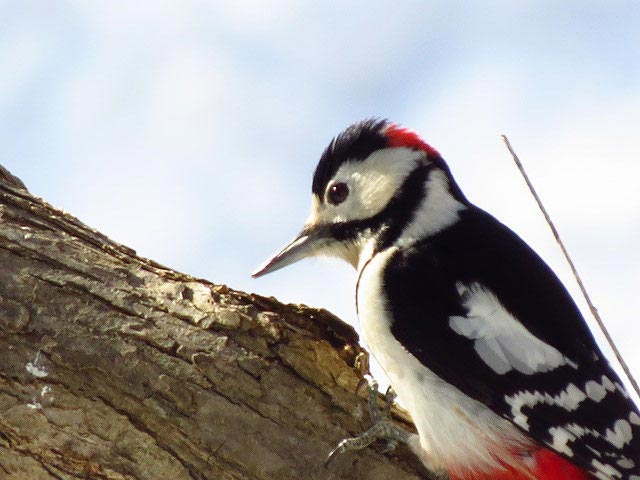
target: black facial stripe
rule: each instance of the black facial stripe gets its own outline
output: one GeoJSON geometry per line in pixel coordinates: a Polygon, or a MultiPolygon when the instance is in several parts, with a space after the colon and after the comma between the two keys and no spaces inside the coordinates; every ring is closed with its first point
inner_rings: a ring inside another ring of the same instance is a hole
{"type": "Polygon", "coordinates": [[[410,173],[396,194],[382,211],[370,218],[349,221],[328,226],[334,239],[341,241],[355,240],[359,232],[369,229],[373,231],[382,231],[377,247],[378,251],[391,244],[397,239],[406,225],[411,221],[425,194],[425,185],[431,168],[425,164],[421,164],[410,173]]]}
{"type": "Polygon", "coordinates": [[[399,191],[401,193],[393,198],[382,213],[388,218],[387,227],[382,233],[376,249],[381,250],[391,245],[401,234],[404,228],[411,222],[426,194],[426,184],[429,174],[433,170],[428,164],[420,164],[405,180],[399,191]]]}
{"type": "Polygon", "coordinates": [[[389,124],[388,120],[369,119],[352,125],[333,139],[322,155],[314,174],[312,186],[312,192],[322,199],[328,183],[333,177],[341,165],[347,160],[356,161],[364,160],[375,151],[388,147],[388,140],[382,132],[389,124]]]}

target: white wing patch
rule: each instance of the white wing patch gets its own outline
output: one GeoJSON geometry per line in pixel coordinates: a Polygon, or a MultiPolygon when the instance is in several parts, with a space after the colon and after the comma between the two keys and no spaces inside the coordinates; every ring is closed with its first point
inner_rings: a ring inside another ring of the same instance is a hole
{"type": "Polygon", "coordinates": [[[455,285],[468,312],[466,316],[450,316],[449,326],[457,333],[474,340],[474,348],[482,360],[498,374],[504,374],[512,370],[528,375],[540,372],[546,372],[567,364],[577,369],[577,365],[552,346],[537,338],[509,313],[492,293],[477,283],[466,286],[460,282],[455,285]]]}
{"type": "Polygon", "coordinates": [[[361,262],[360,278],[357,291],[358,315],[364,339],[371,352],[388,376],[394,389],[413,419],[419,434],[420,458],[428,457],[428,463],[435,468],[444,467],[455,472],[501,470],[515,452],[524,451],[529,444],[529,440],[506,419],[499,416],[482,403],[473,399],[440,378],[414,356],[395,338],[390,329],[393,319],[390,314],[381,273],[397,250],[395,246],[373,256],[370,262],[361,262]]]}

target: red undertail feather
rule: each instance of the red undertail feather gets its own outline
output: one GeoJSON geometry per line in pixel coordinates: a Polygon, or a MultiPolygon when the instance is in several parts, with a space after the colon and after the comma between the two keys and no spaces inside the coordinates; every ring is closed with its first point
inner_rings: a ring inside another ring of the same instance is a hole
{"type": "Polygon", "coordinates": [[[449,474],[451,480],[590,480],[593,478],[588,473],[557,454],[545,448],[539,448],[533,455],[531,462],[532,466],[528,468],[524,465],[517,467],[505,465],[504,470],[496,470],[489,472],[471,472],[462,475],[458,474],[449,474]]]}
{"type": "Polygon", "coordinates": [[[587,480],[591,478],[588,473],[557,454],[549,450],[540,448],[535,454],[536,462],[536,478],[547,480],[587,480]]]}
{"type": "Polygon", "coordinates": [[[406,147],[425,151],[428,155],[435,156],[439,156],[439,152],[429,145],[417,134],[413,131],[409,129],[399,127],[393,124],[386,128],[385,134],[391,147],[406,147]]]}

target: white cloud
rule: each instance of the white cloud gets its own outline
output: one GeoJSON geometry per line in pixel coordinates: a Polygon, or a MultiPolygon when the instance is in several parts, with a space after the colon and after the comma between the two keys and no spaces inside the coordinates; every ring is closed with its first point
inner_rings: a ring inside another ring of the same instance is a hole
{"type": "Polygon", "coordinates": [[[14,29],[9,31],[5,30],[0,38],[0,56],[3,60],[0,66],[0,108],[6,108],[6,103],[20,91],[23,86],[32,80],[41,66],[49,50],[46,40],[40,32],[30,30],[14,29]]]}

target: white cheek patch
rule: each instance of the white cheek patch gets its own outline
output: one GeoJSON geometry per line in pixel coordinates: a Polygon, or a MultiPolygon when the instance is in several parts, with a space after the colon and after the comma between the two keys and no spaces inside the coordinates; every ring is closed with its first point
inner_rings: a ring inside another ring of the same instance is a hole
{"type": "Polygon", "coordinates": [[[370,218],[383,210],[391,199],[397,192],[406,178],[416,166],[417,162],[424,154],[408,148],[390,148],[376,151],[363,161],[347,161],[338,170],[327,186],[328,187],[337,182],[345,182],[349,188],[349,195],[343,203],[335,205],[326,202],[322,203],[318,197],[314,195],[312,202],[312,212],[308,222],[317,223],[333,223],[370,218]]]}
{"type": "Polygon", "coordinates": [[[512,370],[528,375],[541,372],[546,372],[567,364],[578,367],[554,347],[545,343],[530,332],[505,309],[493,294],[478,284],[467,286],[459,282],[456,286],[468,313],[464,316],[450,316],[448,325],[457,333],[474,340],[474,349],[483,361],[498,374],[504,374],[512,370]]]}

